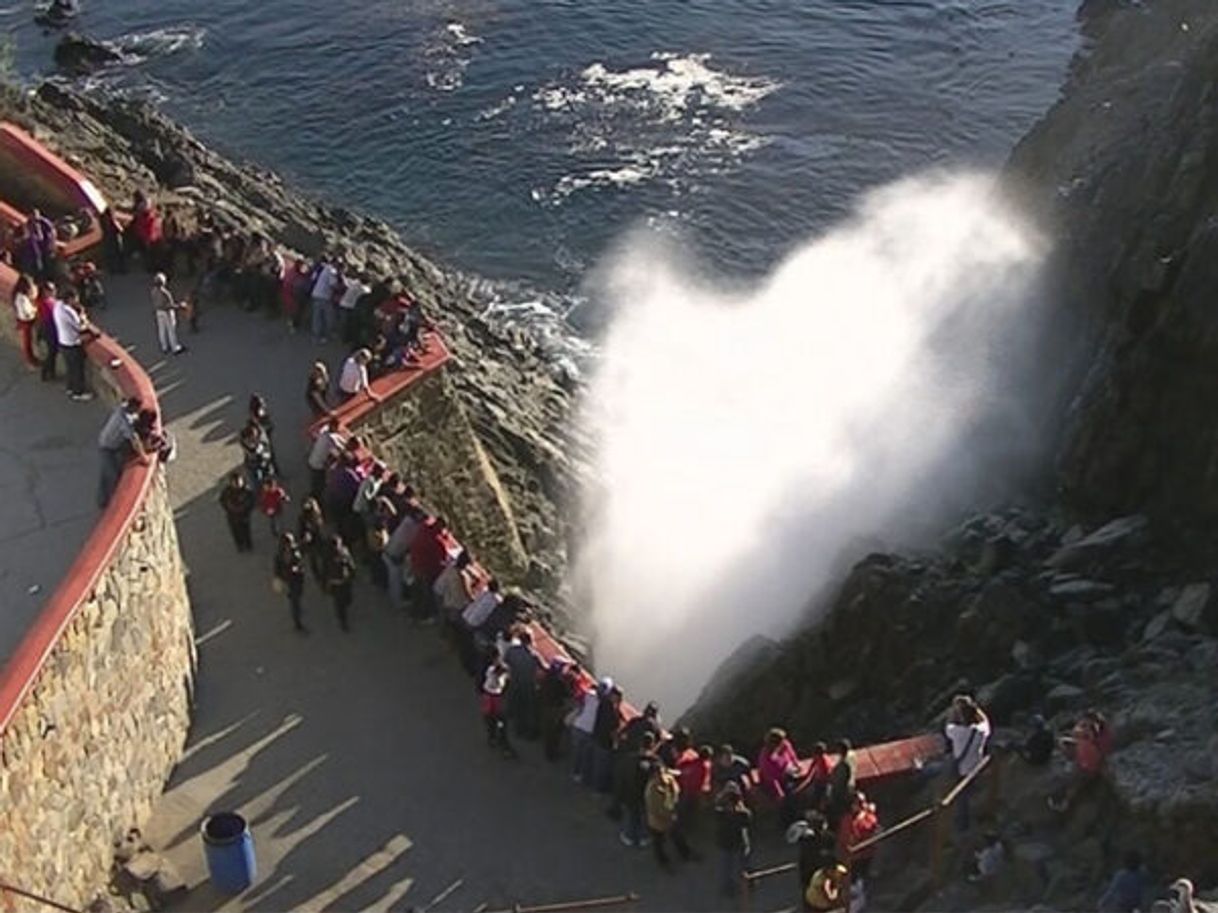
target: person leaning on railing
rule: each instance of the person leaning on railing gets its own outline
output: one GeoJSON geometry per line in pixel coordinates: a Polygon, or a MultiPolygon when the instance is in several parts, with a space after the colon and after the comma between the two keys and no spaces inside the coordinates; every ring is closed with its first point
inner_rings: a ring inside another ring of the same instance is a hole
{"type": "Polygon", "coordinates": [[[99,433],[98,444],[101,463],[97,497],[98,508],[104,509],[112,497],[128,458],[134,454],[143,464],[149,462],[149,454],[136,428],[136,421],[144,407],[139,397],[130,397],[116,406],[99,433]]]}

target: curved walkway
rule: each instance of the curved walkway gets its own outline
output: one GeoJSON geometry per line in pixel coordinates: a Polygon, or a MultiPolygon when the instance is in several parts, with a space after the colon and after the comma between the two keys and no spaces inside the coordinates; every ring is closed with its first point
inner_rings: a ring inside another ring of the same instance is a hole
{"type": "Polygon", "coordinates": [[[15,345],[0,342],[0,427],[5,431],[0,446],[0,592],[0,669],[4,666],[77,555],[96,522],[97,436],[109,410],[98,401],[78,404],[67,399],[62,378],[54,384],[42,384],[37,373],[26,368],[15,345]]]}
{"type": "Polygon", "coordinates": [[[506,762],[487,750],[471,684],[432,629],[413,627],[361,576],[352,612],[352,634],[341,634],[328,603],[315,589],[306,589],[305,619],[312,636],[293,634],[285,601],[270,589],[271,537],[256,521],[254,553],[237,555],[216,502],[219,482],[241,462],[235,436],[244,420],[249,392],[267,395],[277,426],[276,444],[297,506],[305,486],[303,382],[310,361],[324,356],[332,365],[342,354],[337,347],[316,348],[304,335],[288,336],[283,323],[224,306],[204,315],[204,333],[181,337],[192,351],[169,359],[158,354],[144,275],[114,279],[104,325],[142,361],[157,387],[167,424],[177,437],[180,455],[168,471],[195,615],[200,658],[194,723],[187,750],[144,836],[174,862],[192,889],[182,910],[403,910],[422,907],[460,881],[435,910],[495,908],[637,892],[647,910],[710,910],[724,908],[714,892],[715,857],[668,876],[658,870],[649,852],[625,850],[601,803],[540,757],[539,749],[525,743],[520,761],[506,762]],[[260,872],[256,885],[235,900],[219,896],[206,884],[198,828],[208,810],[237,809],[253,823],[260,872]]]}

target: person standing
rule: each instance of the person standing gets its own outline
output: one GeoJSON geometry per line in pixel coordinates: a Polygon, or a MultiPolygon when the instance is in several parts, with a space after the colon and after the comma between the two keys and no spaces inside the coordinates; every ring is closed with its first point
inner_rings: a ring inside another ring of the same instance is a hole
{"type": "Polygon", "coordinates": [[[328,400],[330,384],[330,377],[329,370],[323,362],[319,361],[314,363],[309,372],[306,387],[306,402],[314,419],[319,419],[330,414],[331,410],[328,400]]]}
{"type": "Polygon", "coordinates": [[[275,425],[264,397],[257,393],[252,393],[248,402],[249,422],[259,427],[269,449],[272,468],[276,476],[283,479],[284,475],[279,464],[273,438],[273,433],[275,425]]]}
{"type": "Polygon", "coordinates": [[[728,782],[718,797],[715,808],[716,826],[716,842],[720,857],[719,886],[722,896],[735,898],[739,894],[747,860],[751,852],[751,836],[752,814],[745,804],[740,787],[734,782],[728,782]]]}
{"type": "Polygon", "coordinates": [[[56,301],[56,289],[53,283],[43,282],[36,303],[38,334],[45,350],[41,366],[41,380],[52,381],[56,380],[58,354],[59,350],[58,337],[54,316],[56,301]]]}
{"type": "Polygon", "coordinates": [[[302,598],[305,576],[303,555],[292,532],[285,532],[280,536],[279,546],[274,563],[274,578],[287,596],[293,624],[296,631],[307,634],[309,630],[302,624],[302,598]]]}
{"type": "Polygon", "coordinates": [[[231,475],[228,485],[223,489],[219,499],[220,504],[225,513],[234,542],[238,552],[253,551],[250,519],[255,507],[255,496],[248,486],[244,474],[237,472],[231,475]]]}
{"type": "Polygon", "coordinates": [[[324,589],[325,577],[323,559],[325,552],[325,523],[319,500],[310,496],[302,503],[297,525],[297,543],[307,557],[316,582],[324,589]]]}
{"type": "Polygon", "coordinates": [[[25,231],[34,255],[37,274],[44,278],[51,276],[56,254],[56,232],[54,224],[35,207],[31,213],[25,225],[25,231]]]}
{"type": "Polygon", "coordinates": [[[665,846],[671,840],[683,862],[691,859],[691,852],[682,832],[677,826],[677,813],[680,791],[678,780],[671,769],[662,763],[657,762],[652,765],[645,789],[644,798],[647,826],[657,863],[665,870],[672,866],[665,846]]]}
{"type": "Polygon", "coordinates": [[[326,472],[331,462],[344,449],[345,439],[340,432],[341,424],[337,417],[332,417],[313,442],[307,460],[310,473],[310,489],[312,496],[320,501],[325,496],[326,480],[326,472]]]}
{"type": "Polygon", "coordinates": [[[12,297],[12,303],[15,321],[19,332],[23,357],[27,365],[32,368],[38,368],[40,364],[33,351],[33,337],[37,323],[38,311],[33,299],[35,293],[33,281],[27,276],[21,275],[15,284],[12,297]]]}
{"type": "Polygon", "coordinates": [[[505,758],[514,759],[517,755],[509,740],[505,713],[504,698],[510,679],[510,672],[506,664],[497,658],[489,663],[482,677],[480,688],[480,708],[487,734],[488,747],[499,749],[505,758]]]}
{"type": "Polygon", "coordinates": [[[338,272],[327,257],[321,257],[317,266],[310,294],[312,311],[311,326],[315,342],[326,343],[335,324],[334,305],[334,298],[339,282],[338,272]]]}
{"type": "Polygon", "coordinates": [[[75,289],[68,289],[62,298],[55,302],[53,316],[58,347],[64,357],[67,379],[67,391],[71,399],[78,402],[91,400],[95,395],[86,388],[84,343],[87,335],[92,332],[92,328],[80,304],[78,294],[75,289]]]}
{"type": "Polygon", "coordinates": [[[348,613],[353,597],[352,591],[356,568],[351,553],[340,536],[334,536],[326,561],[326,570],[327,586],[333,602],[340,627],[344,632],[350,631],[348,613]]]}
{"type": "Polygon", "coordinates": [[[347,345],[354,346],[361,342],[359,320],[356,310],[356,305],[362,297],[371,291],[364,275],[356,271],[344,271],[344,291],[338,303],[338,311],[340,315],[342,339],[347,345]]]}
{"type": "MultiPolygon", "coordinates": [[[[991,725],[987,716],[969,695],[959,695],[954,698],[951,713],[944,731],[951,750],[951,759],[958,782],[967,779],[983,762],[988,750],[988,744],[991,733],[991,725]]],[[[971,785],[965,787],[957,796],[955,811],[955,823],[958,831],[967,832],[970,826],[969,793],[973,790],[971,785]]]]}
{"type": "Polygon", "coordinates": [[[158,272],[153,277],[151,292],[151,299],[155,314],[158,340],[163,354],[180,354],[186,350],[178,341],[176,330],[177,320],[177,312],[180,308],[167,286],[166,274],[158,272]]]}
{"type": "Polygon", "coordinates": [[[269,474],[263,478],[258,494],[258,508],[268,519],[271,536],[276,537],[280,536],[279,519],[283,512],[287,503],[291,500],[287,492],[274,476],[269,474]]]}
{"type": "Polygon", "coordinates": [[[142,403],[138,398],[132,397],[125,400],[115,408],[99,434],[98,441],[101,465],[97,498],[99,508],[104,509],[108,504],[119,481],[128,456],[133,453],[144,462],[148,457],[141,438],[136,432],[135,423],[142,409],[142,403]]]}
{"type": "Polygon", "coordinates": [[[373,402],[381,402],[381,397],[374,393],[370,386],[368,367],[372,357],[370,350],[363,348],[357,350],[347,357],[342,367],[339,380],[339,392],[343,401],[349,400],[363,392],[373,402]]]}

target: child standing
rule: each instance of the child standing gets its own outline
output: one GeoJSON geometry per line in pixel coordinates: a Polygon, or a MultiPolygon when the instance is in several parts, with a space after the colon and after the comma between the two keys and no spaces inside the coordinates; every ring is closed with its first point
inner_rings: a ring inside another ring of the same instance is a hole
{"type": "Polygon", "coordinates": [[[280,536],[279,519],[285,508],[286,504],[290,502],[290,497],[276,477],[268,475],[264,478],[258,494],[258,508],[268,519],[271,532],[274,537],[280,536]]]}

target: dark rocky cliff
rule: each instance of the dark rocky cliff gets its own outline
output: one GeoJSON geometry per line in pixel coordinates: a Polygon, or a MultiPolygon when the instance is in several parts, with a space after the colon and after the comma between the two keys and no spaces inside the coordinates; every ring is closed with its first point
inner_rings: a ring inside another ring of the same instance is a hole
{"type": "Polygon", "coordinates": [[[1110,1],[1085,3],[1082,16],[1086,44],[1075,63],[1061,101],[1015,149],[1009,171],[1022,178],[1057,232],[1060,310],[1069,312],[1083,329],[1085,370],[1065,427],[1058,460],[1064,502],[1099,515],[1141,509],[1161,521],[1194,521],[1218,515],[1218,310],[1214,305],[1218,272],[1218,8],[1204,0],[1162,0],[1139,4],[1110,1]]]}
{"type": "MultiPolygon", "coordinates": [[[[1063,390],[1060,414],[1045,419],[1053,428],[1051,497],[970,518],[920,556],[873,555],[856,566],[835,596],[809,605],[807,625],[780,643],[755,640],[730,659],[685,719],[702,735],[752,746],[769,724],[783,723],[803,742],[846,734],[858,740],[882,740],[934,726],[955,690],[975,689],[999,724],[1018,723],[1037,710],[1063,728],[1086,706],[1100,706],[1117,723],[1118,743],[1101,791],[1064,821],[1044,817],[1043,782],[1013,790],[999,824],[1021,858],[1037,858],[1038,874],[1011,887],[1004,902],[1091,908],[1124,847],[1146,850],[1156,873],[1218,881],[1218,771],[1211,761],[1218,744],[1218,615],[1211,594],[1215,551],[1209,523],[1218,512],[1218,5],[1209,0],[1088,0],[1079,12],[1084,41],[1059,102],[1014,150],[1007,168],[1013,187],[1055,239],[1050,275],[1057,339],[1043,366],[1063,390]]],[[[947,894],[933,900],[934,908],[978,908],[982,898],[947,894]]]]}

